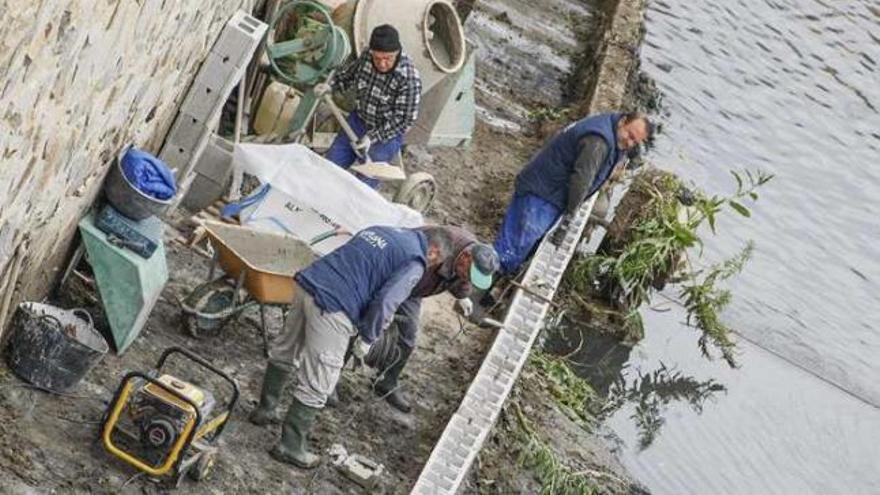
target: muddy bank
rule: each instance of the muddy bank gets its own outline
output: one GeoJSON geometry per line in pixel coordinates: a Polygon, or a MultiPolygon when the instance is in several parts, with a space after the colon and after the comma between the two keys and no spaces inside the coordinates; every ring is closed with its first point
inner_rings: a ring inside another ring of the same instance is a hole
{"type": "MultiPolygon", "coordinates": [[[[245,313],[242,323],[230,325],[218,335],[195,339],[185,334],[176,301],[207,276],[208,262],[191,251],[172,245],[169,255],[169,271],[174,275],[142,335],[122,357],[108,355],[69,396],[51,395],[27,388],[7,371],[0,380],[0,483],[6,493],[31,493],[27,490],[85,493],[115,493],[125,487],[125,493],[162,493],[164,487],[143,477],[130,478],[136,473],[104,452],[98,440],[98,422],[120,378],[129,370],[149,370],[166,346],[184,346],[208,358],[239,381],[243,396],[223,441],[216,468],[209,481],[185,486],[193,493],[260,493],[280,491],[298,493],[357,493],[357,487],[328,467],[315,472],[304,472],[272,461],[265,450],[277,440],[278,428],[258,428],[244,419],[255,403],[261,384],[263,366],[261,338],[250,322],[258,318],[256,311],[245,313]]],[[[446,309],[452,302],[444,297],[425,304],[425,323],[412,364],[408,369],[407,390],[417,400],[412,416],[402,415],[383,402],[377,402],[371,394],[367,376],[347,370],[341,382],[342,406],[324,410],[313,434],[315,448],[323,452],[335,442],[384,464],[388,471],[385,482],[388,493],[406,493],[468,382],[480,363],[480,350],[487,346],[492,334],[471,329],[462,332],[457,319],[446,309]]],[[[280,313],[272,311],[270,325],[274,330],[280,326],[280,313]]]]}
{"type": "MultiPolygon", "coordinates": [[[[207,261],[193,251],[168,242],[170,280],[144,331],[124,356],[107,356],[69,396],[55,396],[29,389],[6,372],[0,379],[0,483],[9,493],[164,493],[165,487],[139,475],[107,454],[98,442],[97,424],[121,376],[128,370],[150,370],[163,349],[176,344],[202,354],[239,380],[243,397],[224,438],[212,478],[197,485],[186,481],[185,490],[194,493],[357,493],[361,490],[328,466],[307,473],[273,461],[265,451],[278,440],[278,428],[257,428],[244,419],[257,400],[264,365],[261,338],[251,323],[259,319],[254,310],[216,335],[194,340],[184,330],[177,302],[207,277],[207,261]]],[[[408,149],[407,164],[434,174],[442,191],[429,220],[467,226],[483,238],[491,241],[512,191],[513,177],[542,143],[539,115],[580,105],[570,84],[578,68],[576,60],[597,60],[597,53],[578,57],[590,32],[604,29],[594,23],[613,16],[594,16],[596,5],[583,0],[515,2],[479,1],[467,24],[467,33],[481,48],[477,88],[479,122],[470,150],[408,149]]],[[[335,442],[387,466],[381,492],[407,493],[475,373],[495,333],[465,324],[450,311],[452,299],[442,295],[424,303],[423,325],[413,358],[405,373],[405,392],[415,401],[414,413],[405,416],[373,397],[366,374],[345,370],[341,382],[342,406],[323,410],[312,436],[314,449],[323,453],[335,442]]],[[[515,399],[561,459],[571,466],[626,480],[626,476],[602,442],[558,410],[544,388],[527,373],[515,399]]],[[[520,465],[507,411],[468,479],[465,493],[534,493],[541,490],[532,471],[520,465]]],[[[281,315],[272,310],[269,327],[278,330],[281,315]]],[[[604,97],[595,109],[612,104],[613,97],[604,97]]]]}

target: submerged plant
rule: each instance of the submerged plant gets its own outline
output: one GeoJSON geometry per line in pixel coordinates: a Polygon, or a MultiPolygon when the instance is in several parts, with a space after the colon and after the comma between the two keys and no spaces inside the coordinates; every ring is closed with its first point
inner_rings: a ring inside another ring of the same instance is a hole
{"type": "Polygon", "coordinates": [[[637,175],[617,211],[614,220],[596,254],[577,262],[567,279],[574,292],[598,291],[624,314],[625,341],[636,342],[643,336],[644,330],[639,308],[650,303],[653,294],[669,283],[680,282],[684,284],[680,293],[689,316],[688,323],[703,332],[698,343],[705,356],[709,356],[708,343],[716,347],[731,366],[735,365],[730,329],[720,322],[719,312],[730,302],[731,295],[728,291],[717,289],[714,284],[730,277],[741,270],[752,251],[751,243],[738,255],[732,259],[702,270],[695,266],[688,254],[694,248],[699,248],[696,258],[701,258],[703,244],[698,232],[704,223],[715,233],[717,215],[727,207],[747,218],[752,214],[742,201],[758,199],[757,189],[771,180],[774,176],[761,172],[732,172],[737,188],[731,196],[712,196],[690,190],[673,174],[650,168],[637,175]]]}
{"type": "Polygon", "coordinates": [[[590,412],[599,399],[596,393],[586,380],[576,375],[572,369],[560,358],[536,350],[530,354],[529,361],[530,365],[541,372],[545,386],[561,409],[570,419],[574,420],[586,428],[594,426],[595,420],[590,412]]]}
{"type": "Polygon", "coordinates": [[[519,458],[520,465],[528,467],[533,470],[542,487],[541,493],[547,495],[591,495],[597,492],[598,484],[584,473],[577,472],[564,464],[548,444],[539,437],[530,421],[523,414],[518,405],[514,402],[513,407],[516,419],[516,434],[521,447],[519,458]]]}

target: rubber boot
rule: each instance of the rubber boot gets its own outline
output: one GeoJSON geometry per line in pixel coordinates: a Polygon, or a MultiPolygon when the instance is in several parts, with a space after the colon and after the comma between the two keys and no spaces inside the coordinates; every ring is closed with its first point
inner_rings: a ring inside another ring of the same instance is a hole
{"type": "Polygon", "coordinates": [[[270,451],[270,455],[277,460],[286,463],[305,469],[312,469],[320,463],[320,456],[314,454],[309,451],[307,436],[320,409],[307,406],[295,398],[287,413],[282,426],[282,436],[280,442],[270,451]]]}
{"type": "Polygon", "coordinates": [[[291,373],[290,369],[281,365],[269,361],[265,373],[259,403],[249,416],[249,421],[255,425],[262,426],[280,423],[282,418],[278,407],[280,403],[282,393],[290,377],[291,373]]]}
{"type": "Polygon", "coordinates": [[[383,379],[378,381],[374,385],[374,390],[377,396],[384,396],[386,401],[393,407],[404,413],[410,413],[412,409],[410,404],[398,387],[398,382],[400,375],[413,351],[412,349],[404,345],[398,344],[400,355],[397,361],[389,368],[385,372],[383,379]]]}

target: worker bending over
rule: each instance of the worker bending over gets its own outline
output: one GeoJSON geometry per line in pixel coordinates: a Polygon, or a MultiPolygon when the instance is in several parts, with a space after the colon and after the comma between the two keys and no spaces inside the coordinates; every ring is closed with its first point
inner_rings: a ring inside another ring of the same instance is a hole
{"type": "MultiPolygon", "coordinates": [[[[372,31],[368,50],[352,61],[333,77],[330,84],[323,83],[316,86],[314,91],[320,96],[333,90],[342,92],[352,88],[356,94],[356,109],[349,114],[347,121],[359,139],[353,148],[348,136],[343,131],[338,134],[324,157],[347,170],[360,156],[368,155],[374,162],[391,162],[401,149],[404,136],[417,119],[422,85],[419,74],[411,59],[402,49],[397,30],[389,25],[380,25],[372,31]]],[[[369,179],[364,181],[372,187],[378,187],[378,181],[369,179]]]]}
{"type": "Polygon", "coordinates": [[[426,270],[406,300],[398,308],[395,320],[399,333],[397,358],[384,372],[381,378],[373,385],[376,395],[383,396],[395,408],[405,413],[411,412],[411,405],[401,391],[398,383],[400,375],[415,348],[416,338],[419,328],[421,303],[422,299],[447,291],[457,299],[456,306],[464,316],[469,316],[473,308],[470,296],[474,288],[486,291],[491,285],[493,276],[499,265],[497,255],[491,246],[478,242],[473,234],[463,228],[442,226],[430,226],[419,229],[434,243],[445,248],[436,252],[448,253],[435,266],[426,270]]]}
{"type": "Polygon", "coordinates": [[[328,396],[336,388],[350,339],[357,337],[353,344],[354,355],[362,359],[389,324],[401,303],[409,298],[413,289],[426,271],[435,270],[440,262],[449,256],[442,246],[429,242],[427,236],[420,230],[376,226],[364,229],[343,245],[295,274],[295,295],[289,316],[281,335],[272,344],[263,383],[259,404],[250,416],[250,421],[261,426],[280,419],[277,409],[285,384],[296,371],[294,399],[283,420],[281,441],[269,453],[278,460],[308,469],[317,465],[321,458],[308,450],[307,435],[319,411],[325,406],[328,396]]]}
{"type": "Polygon", "coordinates": [[[622,163],[626,153],[651,137],[654,128],[645,116],[634,113],[606,113],[588,117],[569,125],[552,138],[517,176],[513,199],[507,210],[494,246],[500,258],[501,274],[515,273],[533,251],[539,241],[558,220],[563,218],[550,241],[559,246],[570,220],[582,203],[597,191],[612,175],[616,166],[622,163]]]}

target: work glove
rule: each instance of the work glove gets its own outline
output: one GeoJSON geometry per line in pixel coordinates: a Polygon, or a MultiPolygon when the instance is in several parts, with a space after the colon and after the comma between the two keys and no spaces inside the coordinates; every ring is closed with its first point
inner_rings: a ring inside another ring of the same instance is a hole
{"type": "Polygon", "coordinates": [[[314,86],[313,91],[316,96],[320,97],[326,94],[332,93],[332,87],[329,83],[323,82],[314,86]]]}
{"type": "Polygon", "coordinates": [[[473,312],[473,302],[468,298],[463,298],[461,299],[456,299],[454,306],[455,310],[465,317],[469,317],[473,312]]]}
{"type": "Polygon", "coordinates": [[[369,136],[365,134],[355,145],[355,149],[359,151],[364,154],[368,152],[371,146],[372,142],[369,136]]]}
{"type": "Polygon", "coordinates": [[[566,213],[562,218],[555,230],[551,233],[550,240],[551,244],[557,248],[561,246],[567,232],[570,222],[570,216],[566,213]]]}
{"type": "Polygon", "coordinates": [[[370,351],[371,347],[371,344],[367,343],[359,337],[355,340],[352,351],[354,357],[361,361],[365,360],[364,359],[370,351]]]}

